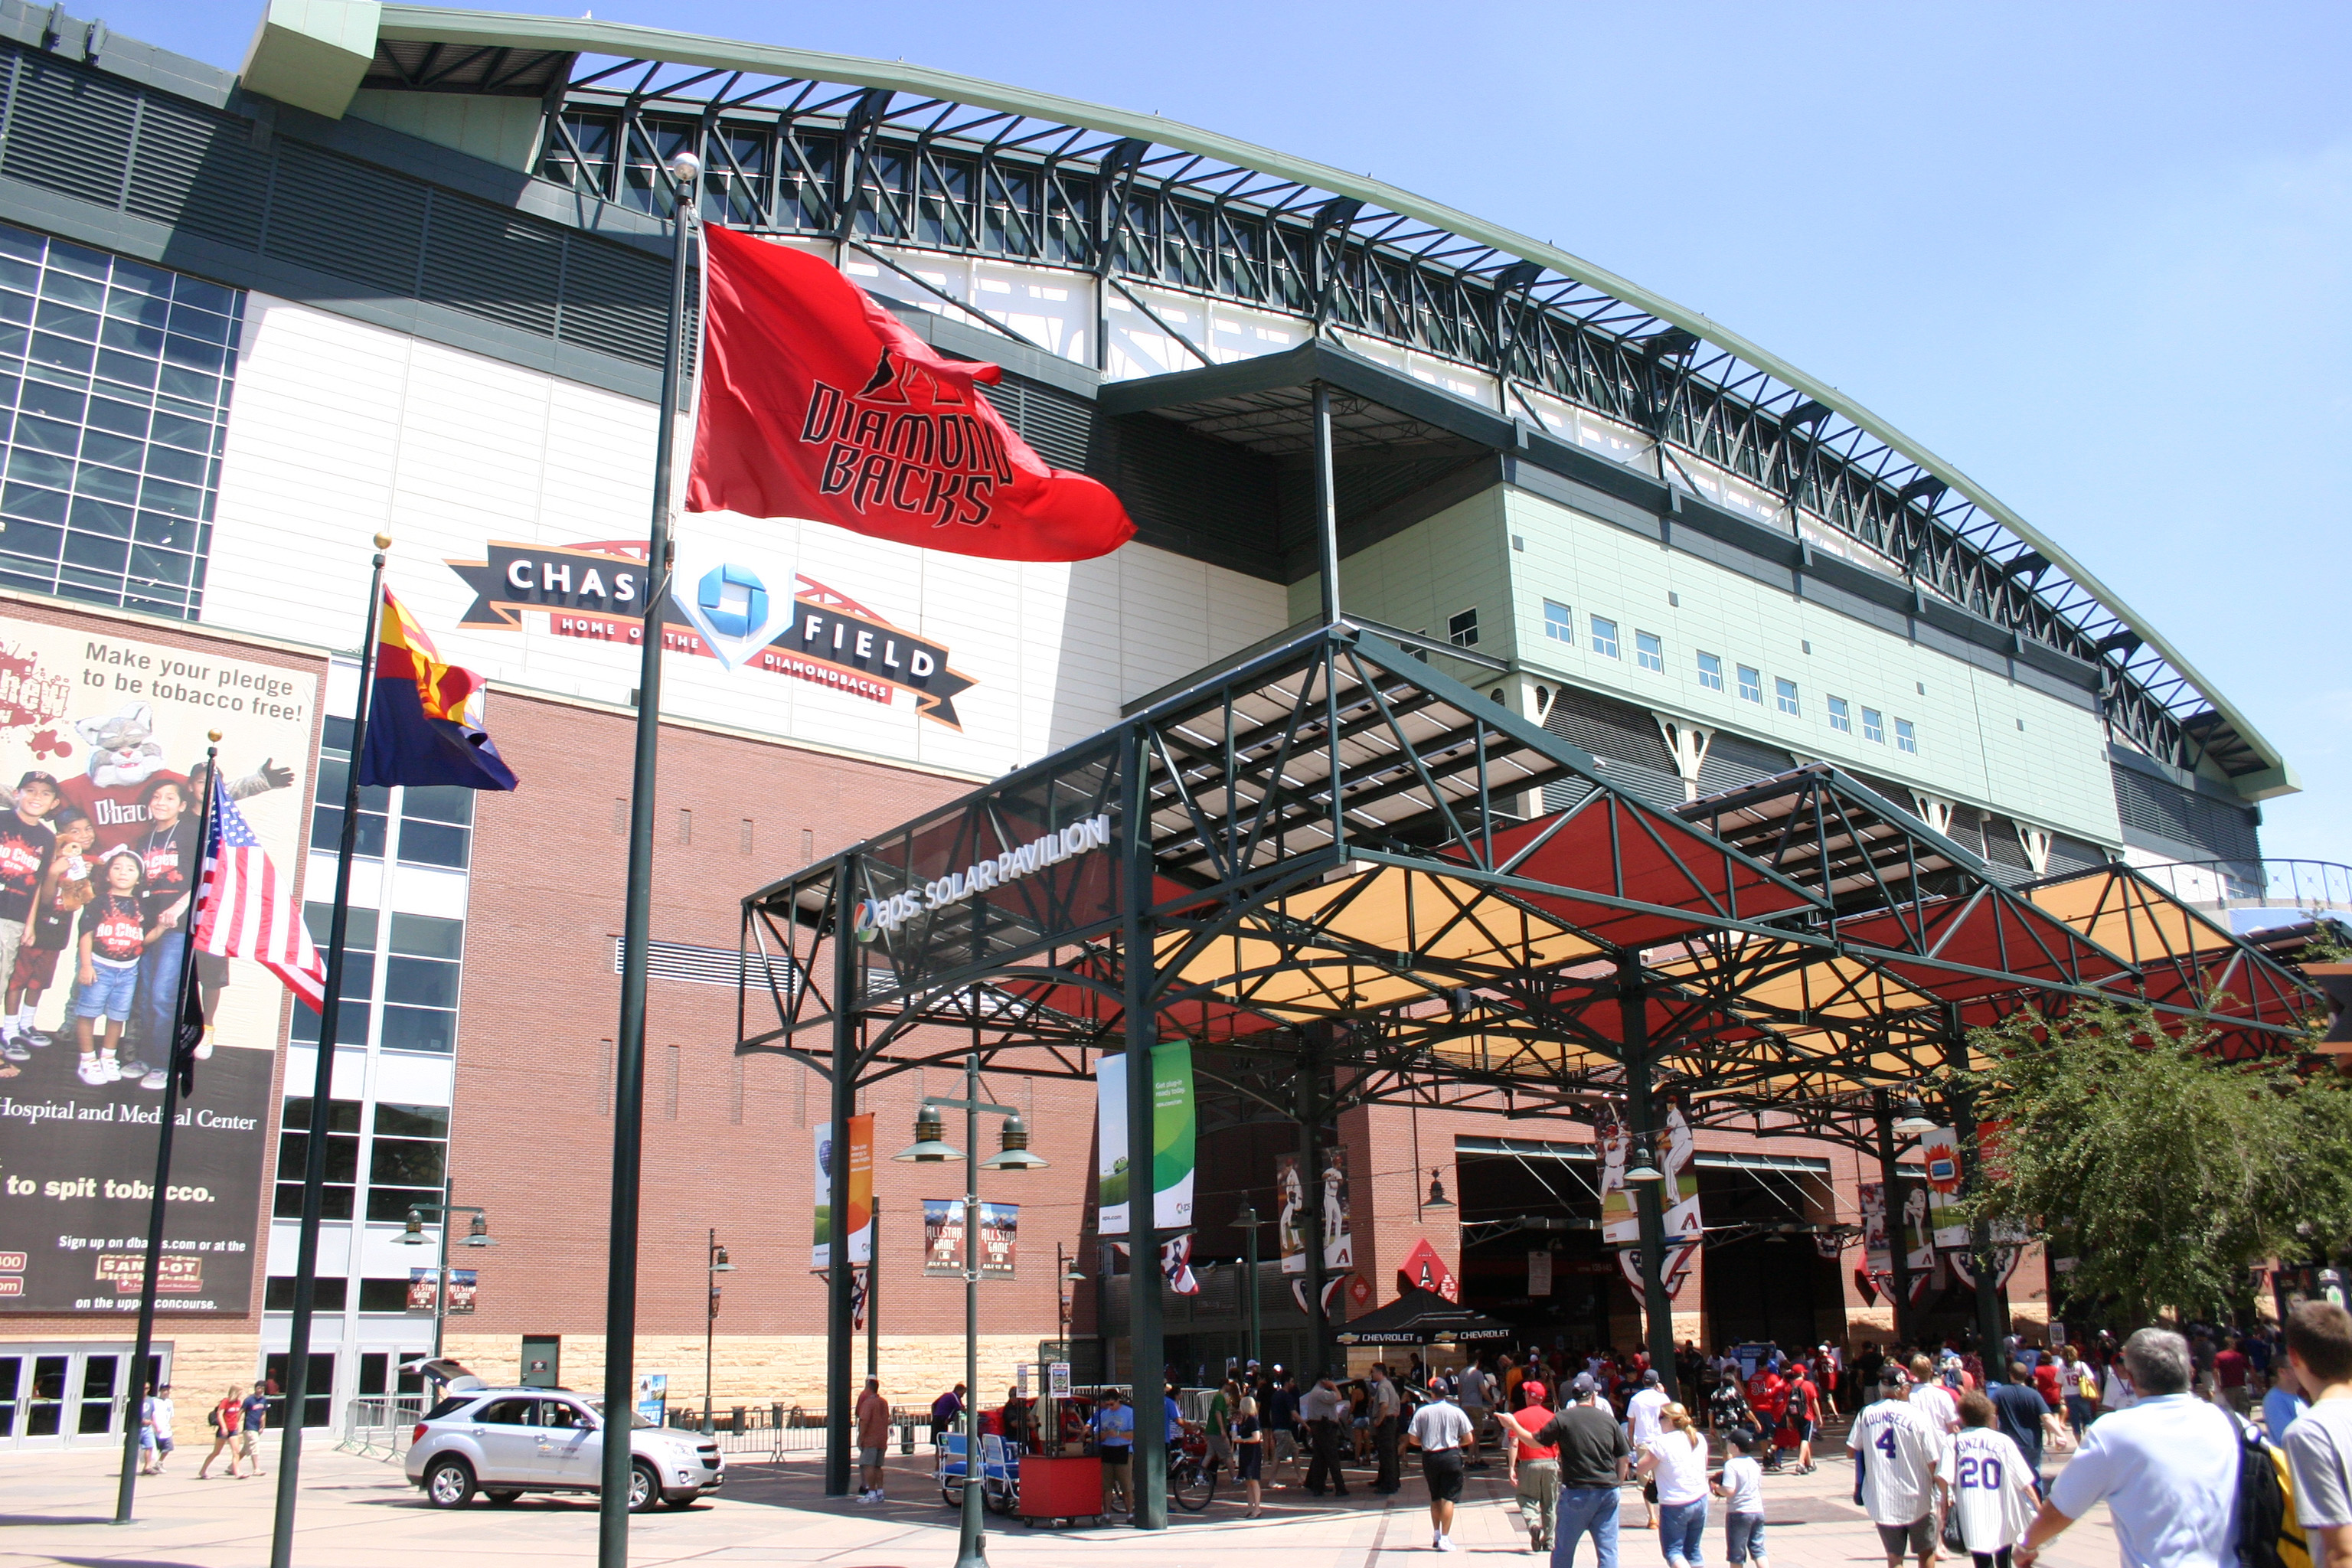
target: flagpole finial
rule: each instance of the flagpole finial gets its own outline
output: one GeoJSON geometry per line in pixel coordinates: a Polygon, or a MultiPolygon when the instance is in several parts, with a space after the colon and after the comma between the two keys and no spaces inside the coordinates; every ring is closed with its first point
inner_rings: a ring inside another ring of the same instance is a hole
{"type": "Polygon", "coordinates": [[[381,551],[389,549],[393,542],[393,539],[390,534],[383,532],[378,532],[373,536],[375,548],[381,551]]]}
{"type": "Polygon", "coordinates": [[[680,151],[668,161],[668,168],[674,178],[682,184],[689,184],[698,180],[702,172],[703,164],[698,155],[690,151],[680,151]]]}
{"type": "Polygon", "coordinates": [[[223,739],[223,732],[217,730],[212,730],[207,732],[209,741],[215,745],[223,739]]]}

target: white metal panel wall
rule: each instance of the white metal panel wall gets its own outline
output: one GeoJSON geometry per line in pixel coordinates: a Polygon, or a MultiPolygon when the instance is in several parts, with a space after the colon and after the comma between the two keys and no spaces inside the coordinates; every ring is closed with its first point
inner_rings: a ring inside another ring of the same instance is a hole
{"type": "MultiPolygon", "coordinates": [[[[636,683],[637,655],[626,646],[551,635],[544,613],[525,613],[523,631],[456,629],[473,595],[447,563],[481,560],[492,540],[548,547],[644,538],[651,480],[652,405],[258,294],[250,296],[205,593],[205,623],[347,649],[358,637],[373,532],[394,535],[389,580],[449,656],[509,686],[625,703],[636,683]]],[[[717,516],[685,518],[681,534],[733,552],[780,560],[906,630],[948,647],[950,666],[976,683],[955,700],[961,731],[920,716],[904,693],[887,706],[783,675],[728,672],[712,658],[675,656],[666,669],[665,710],[677,715],[945,770],[991,777],[1116,721],[1120,702],[1286,625],[1281,587],[1135,543],[1103,560],[1068,564],[1001,563],[919,551],[818,524],[717,516]]]]}

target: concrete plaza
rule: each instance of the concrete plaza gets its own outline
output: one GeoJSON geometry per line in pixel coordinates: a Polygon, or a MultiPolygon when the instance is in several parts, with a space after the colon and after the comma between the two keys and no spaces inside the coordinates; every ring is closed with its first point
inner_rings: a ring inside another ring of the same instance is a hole
{"type": "MultiPolygon", "coordinates": [[[[273,1479],[195,1480],[200,1450],[183,1449],[163,1479],[142,1480],[138,1523],[113,1527],[114,1453],[83,1450],[0,1458],[0,1568],[254,1568],[268,1562],[273,1479]]],[[[889,1501],[877,1508],[822,1497],[821,1470],[813,1458],[734,1464],[720,1499],[683,1510],[661,1510],[632,1520],[632,1563],[645,1565],[793,1563],[862,1568],[948,1568],[954,1559],[956,1519],[931,1483],[928,1457],[893,1460],[889,1501]]],[[[1294,1488],[1270,1491],[1265,1518],[1247,1522],[1223,1486],[1203,1513],[1172,1512],[1170,1531],[1147,1537],[1129,1528],[1034,1530],[991,1516],[988,1556],[998,1568],[1071,1568],[1117,1558],[1158,1568],[1394,1568],[1409,1558],[1435,1559],[1417,1465],[1408,1459],[1406,1490],[1387,1500],[1370,1494],[1368,1474],[1351,1471],[1349,1498],[1317,1500],[1294,1488]]],[[[394,1465],[330,1451],[307,1453],[297,1563],[304,1568],[455,1568],[473,1564],[529,1568],[593,1562],[596,1513],[592,1500],[531,1498],[500,1510],[478,1501],[458,1512],[429,1509],[394,1465]]],[[[1844,1568],[1885,1562],[1870,1523],[1850,1501],[1853,1472],[1841,1452],[1811,1477],[1768,1477],[1768,1552],[1774,1568],[1844,1568]]],[[[1486,1559],[1535,1563],[1499,1462],[1470,1477],[1454,1536],[1463,1552],[1486,1559]]],[[[2117,1553],[2103,1508],[2045,1554],[2051,1568],[2112,1568],[2117,1553]]],[[[1625,1529],[1620,1550],[1624,1568],[1662,1563],[1654,1532],[1625,1529]]],[[[1711,1522],[1705,1547],[1709,1568],[1721,1568],[1720,1521],[1711,1522]]],[[[1639,1493],[1625,1491],[1623,1518],[1639,1523],[1639,1493]]]]}

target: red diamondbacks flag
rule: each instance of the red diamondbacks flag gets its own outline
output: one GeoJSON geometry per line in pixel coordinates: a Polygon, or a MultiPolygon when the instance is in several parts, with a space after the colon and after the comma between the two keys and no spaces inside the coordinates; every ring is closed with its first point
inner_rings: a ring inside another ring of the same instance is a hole
{"type": "Polygon", "coordinates": [[[997,365],[944,359],[825,260],[712,225],[706,227],[706,302],[697,433],[685,510],[815,520],[922,548],[1013,561],[1076,561],[1108,553],[1133,536],[1134,527],[1116,496],[1096,480],[1049,467],[1008,426],[974,384],[1001,378],[997,365]]]}
{"type": "Polygon", "coordinates": [[[192,929],[196,950],[222,957],[245,957],[259,963],[316,1012],[323,1007],[325,967],[315,951],[293,898],[291,881],[280,876],[236,806],[215,776],[209,839],[205,850],[198,907],[192,929]]]}

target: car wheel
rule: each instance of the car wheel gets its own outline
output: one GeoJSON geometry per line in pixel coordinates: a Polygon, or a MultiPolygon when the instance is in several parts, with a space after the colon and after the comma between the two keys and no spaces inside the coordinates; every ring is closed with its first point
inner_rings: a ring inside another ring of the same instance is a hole
{"type": "Polygon", "coordinates": [[[470,1500],[476,1489],[476,1479],[468,1465],[460,1458],[446,1458],[435,1460],[425,1472],[425,1489],[429,1503],[438,1508],[452,1509],[462,1507],[470,1500]]]}
{"type": "Polygon", "coordinates": [[[661,1489],[658,1473],[650,1464],[641,1460],[632,1465],[627,1508],[630,1512],[650,1511],[661,1500],[661,1489]]]}
{"type": "Polygon", "coordinates": [[[485,1489],[484,1495],[488,1502],[495,1506],[505,1507],[516,1503],[522,1494],[519,1489],[485,1489]]]}

